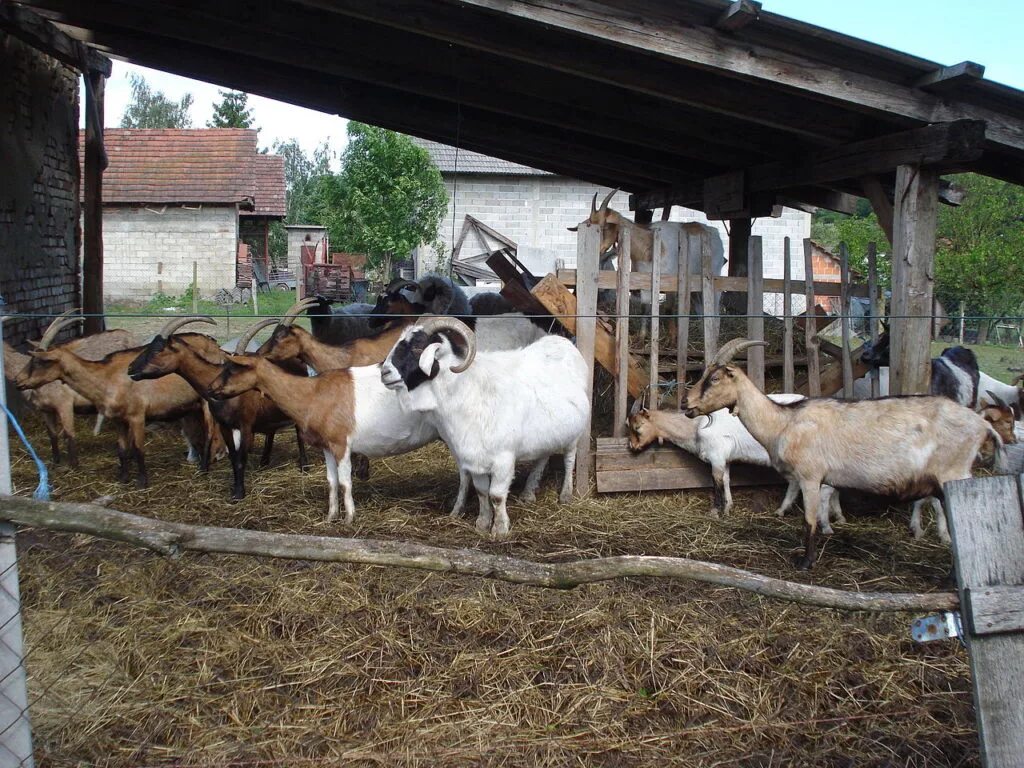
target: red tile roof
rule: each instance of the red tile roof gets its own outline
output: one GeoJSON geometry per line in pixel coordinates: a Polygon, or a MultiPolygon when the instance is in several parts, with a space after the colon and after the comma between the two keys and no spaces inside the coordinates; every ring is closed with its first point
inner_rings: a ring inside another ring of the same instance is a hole
{"type": "Polygon", "coordinates": [[[257,154],[254,159],[254,183],[255,209],[251,211],[242,211],[243,215],[279,217],[283,218],[286,213],[286,190],[284,156],[257,154]]]}
{"type": "MultiPolygon", "coordinates": [[[[109,164],[103,175],[103,202],[108,204],[212,203],[229,204],[237,203],[259,215],[284,216],[284,167],[282,158],[257,154],[257,131],[246,129],[106,129],[104,135],[109,164]],[[268,197],[265,202],[259,198],[262,191],[268,197]]],[[[84,159],[84,132],[79,133],[79,157],[84,159]]]]}

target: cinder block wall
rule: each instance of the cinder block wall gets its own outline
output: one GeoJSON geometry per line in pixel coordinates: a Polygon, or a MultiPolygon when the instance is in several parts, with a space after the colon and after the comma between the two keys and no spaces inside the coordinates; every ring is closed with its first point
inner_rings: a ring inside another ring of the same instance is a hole
{"type": "MultiPolygon", "coordinates": [[[[450,256],[453,238],[457,239],[467,213],[518,243],[520,260],[536,274],[544,274],[554,269],[556,259],[562,259],[570,267],[575,265],[577,244],[576,234],[566,230],[588,217],[594,192],[599,192],[598,203],[609,190],[585,182],[554,176],[511,177],[507,176],[460,175],[456,187],[450,174],[444,174],[450,203],[440,231],[446,250],[445,257],[450,256]]],[[[762,236],[764,276],[781,278],[783,274],[784,237],[791,237],[792,279],[802,279],[804,274],[802,240],[810,235],[810,214],[792,209],[784,209],[783,217],[756,219],[752,234],[762,236]]],[[[723,222],[708,222],[703,213],[675,207],[672,211],[671,221],[698,221],[716,226],[728,253],[728,235],[723,222]]],[[[628,215],[628,194],[620,192],[611,199],[610,206],[628,215]]],[[[433,266],[425,258],[420,271],[433,266]]],[[[774,307],[766,298],[766,310],[774,307]]]]}
{"type": "MultiPolygon", "coordinates": [[[[59,313],[80,304],[79,265],[77,125],[79,115],[77,74],[50,57],[0,31],[0,121],[0,294],[13,310],[37,313],[59,313]]],[[[38,338],[49,319],[5,322],[4,338],[18,346],[28,338],[38,338]]]]}
{"type": "Polygon", "coordinates": [[[145,207],[133,206],[109,206],[104,209],[104,295],[109,300],[147,300],[158,293],[173,296],[184,294],[192,283],[193,261],[198,261],[198,283],[201,295],[209,297],[220,288],[231,288],[235,285],[238,236],[238,216],[234,206],[179,206],[162,204],[145,207]]]}

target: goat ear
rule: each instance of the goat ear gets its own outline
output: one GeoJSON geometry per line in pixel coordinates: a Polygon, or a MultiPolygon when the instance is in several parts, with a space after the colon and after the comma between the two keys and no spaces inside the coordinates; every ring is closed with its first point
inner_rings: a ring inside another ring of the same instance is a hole
{"type": "Polygon", "coordinates": [[[440,342],[435,342],[428,345],[421,354],[418,363],[421,370],[427,377],[432,377],[436,363],[437,354],[442,346],[440,342]]]}

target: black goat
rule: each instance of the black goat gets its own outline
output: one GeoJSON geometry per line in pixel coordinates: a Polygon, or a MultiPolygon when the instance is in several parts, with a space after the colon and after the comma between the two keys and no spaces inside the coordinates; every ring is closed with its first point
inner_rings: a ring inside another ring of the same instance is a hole
{"type": "Polygon", "coordinates": [[[370,325],[373,318],[367,317],[375,311],[374,305],[363,303],[355,303],[339,307],[332,308],[330,303],[324,296],[316,296],[317,304],[308,308],[307,313],[310,319],[312,333],[318,341],[335,346],[339,346],[354,339],[373,335],[378,327],[370,325]]]}
{"type": "MultiPolygon", "coordinates": [[[[940,356],[931,360],[931,373],[929,394],[944,396],[973,410],[978,404],[980,370],[975,353],[966,347],[956,346],[944,349],[940,356]]],[[[879,337],[877,345],[865,344],[861,357],[862,361],[874,367],[886,367],[890,365],[890,334],[886,332],[879,337]]]]}

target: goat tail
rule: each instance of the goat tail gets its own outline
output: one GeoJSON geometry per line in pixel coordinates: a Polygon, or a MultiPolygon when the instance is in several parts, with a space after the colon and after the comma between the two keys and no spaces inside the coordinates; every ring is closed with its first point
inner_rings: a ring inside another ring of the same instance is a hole
{"type": "Polygon", "coordinates": [[[987,437],[992,441],[994,449],[993,452],[993,465],[996,472],[1002,474],[1006,474],[1009,470],[1005,453],[1003,440],[991,424],[986,424],[988,432],[987,437]]]}

